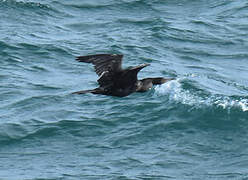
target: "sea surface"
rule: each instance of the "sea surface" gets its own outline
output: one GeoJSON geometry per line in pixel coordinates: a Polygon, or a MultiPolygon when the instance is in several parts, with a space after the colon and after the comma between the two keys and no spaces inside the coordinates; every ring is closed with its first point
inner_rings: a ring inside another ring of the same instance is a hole
{"type": "Polygon", "coordinates": [[[157,180],[248,180],[248,2],[244,0],[98,0],[0,0],[0,180],[157,180]],[[124,54],[123,68],[144,63],[152,64],[139,72],[139,78],[152,77],[173,77],[177,79],[156,87],[145,93],[135,93],[123,98],[90,94],[72,95],[71,92],[98,87],[97,78],[92,65],[75,61],[75,56],[92,54],[107,53],[124,54]]]}

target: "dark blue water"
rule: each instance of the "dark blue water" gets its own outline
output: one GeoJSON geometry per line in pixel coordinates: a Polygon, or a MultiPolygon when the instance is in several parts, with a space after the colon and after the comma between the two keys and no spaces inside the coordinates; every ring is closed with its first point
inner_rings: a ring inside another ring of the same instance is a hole
{"type": "Polygon", "coordinates": [[[77,179],[111,179],[115,180],[162,179],[248,179],[248,38],[248,2],[239,0],[234,1],[226,0],[197,0],[100,0],[82,1],[50,0],[38,1],[0,0],[0,180],[77,179]],[[113,53],[124,54],[124,67],[145,63],[152,64],[139,73],[139,78],[160,76],[169,77],[176,77],[176,80],[154,88],[150,91],[142,94],[137,93],[121,98],[88,94],[82,95],[70,95],[75,91],[97,87],[97,76],[92,65],[75,62],[75,56],[98,53],[113,53]]]}

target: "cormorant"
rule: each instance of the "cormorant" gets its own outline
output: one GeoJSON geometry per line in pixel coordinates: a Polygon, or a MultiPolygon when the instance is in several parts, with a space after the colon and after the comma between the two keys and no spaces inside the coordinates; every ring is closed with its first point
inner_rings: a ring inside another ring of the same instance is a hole
{"type": "Polygon", "coordinates": [[[160,77],[152,78],[147,78],[140,80],[137,79],[137,73],[142,69],[151,64],[141,64],[137,66],[124,69],[121,67],[123,55],[119,54],[98,54],[94,55],[82,56],[76,57],[76,60],[80,62],[91,63],[94,65],[95,71],[99,77],[98,82],[100,86],[97,88],[90,90],[86,90],[74,92],[73,94],[82,94],[87,93],[100,94],[114,96],[123,97],[128,95],[134,92],[143,92],[147,91],[152,88],[153,85],[157,85],[162,84],[175,78],[164,78],[160,77]]]}

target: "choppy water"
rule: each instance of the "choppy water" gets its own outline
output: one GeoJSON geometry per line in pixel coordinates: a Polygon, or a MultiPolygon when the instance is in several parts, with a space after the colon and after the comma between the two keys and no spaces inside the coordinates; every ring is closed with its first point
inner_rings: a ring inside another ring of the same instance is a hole
{"type": "Polygon", "coordinates": [[[23,179],[27,180],[36,179],[176,179],[248,179],[248,50],[248,2],[240,0],[197,0],[98,0],[82,1],[50,0],[38,1],[0,0],[0,175],[0,179],[23,179]],[[139,78],[157,76],[176,77],[177,79],[143,94],[135,94],[122,98],[93,95],[71,95],[70,92],[97,87],[97,77],[92,66],[88,64],[79,63],[74,60],[75,56],[93,54],[98,53],[124,53],[124,67],[145,63],[152,63],[139,74],[139,78]]]}

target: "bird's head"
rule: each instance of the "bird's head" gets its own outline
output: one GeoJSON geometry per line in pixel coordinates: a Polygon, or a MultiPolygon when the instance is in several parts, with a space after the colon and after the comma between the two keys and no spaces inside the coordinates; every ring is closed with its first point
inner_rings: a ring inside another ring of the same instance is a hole
{"type": "Polygon", "coordinates": [[[142,64],[132,67],[130,67],[130,70],[138,70],[139,71],[145,67],[149,66],[151,64],[145,63],[143,64],[142,64]]]}

